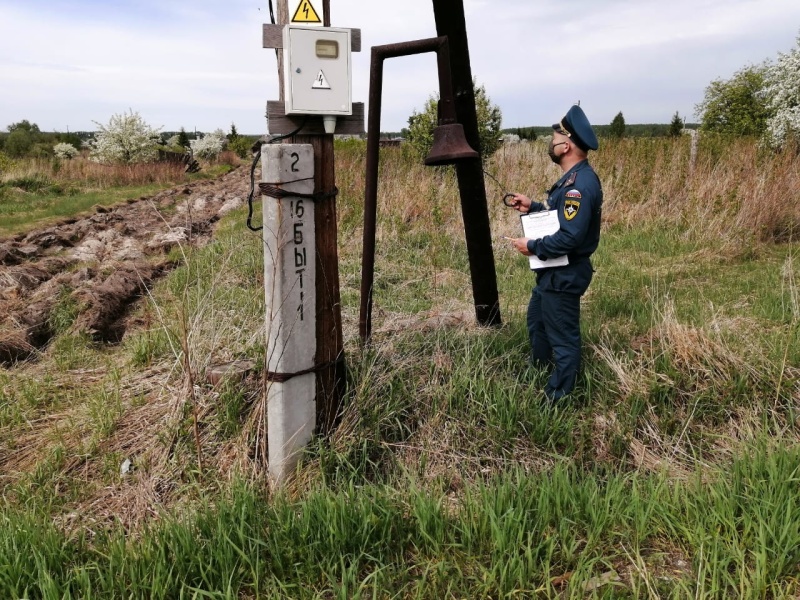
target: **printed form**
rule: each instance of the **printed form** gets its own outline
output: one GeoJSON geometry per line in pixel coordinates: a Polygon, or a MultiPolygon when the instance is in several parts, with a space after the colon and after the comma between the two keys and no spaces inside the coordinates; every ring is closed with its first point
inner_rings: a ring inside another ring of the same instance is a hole
{"type": "MultiPolygon", "coordinates": [[[[522,225],[524,237],[532,239],[538,239],[554,233],[558,231],[560,226],[556,210],[543,210],[543,211],[525,214],[520,217],[522,225]]],[[[532,254],[529,259],[531,269],[536,269],[569,265],[567,254],[556,258],[550,258],[545,261],[541,260],[532,254]]]]}

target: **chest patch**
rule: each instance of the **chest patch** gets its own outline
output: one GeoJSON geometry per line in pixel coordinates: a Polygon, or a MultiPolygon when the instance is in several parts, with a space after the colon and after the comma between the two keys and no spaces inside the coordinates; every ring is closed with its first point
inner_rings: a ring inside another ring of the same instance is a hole
{"type": "MultiPolygon", "coordinates": [[[[567,199],[565,202],[563,212],[565,218],[569,221],[573,219],[578,213],[580,206],[580,201],[573,199],[567,199]]],[[[580,195],[578,192],[578,198],[580,195]]]]}
{"type": "Polygon", "coordinates": [[[583,198],[579,190],[574,189],[569,191],[565,194],[565,198],[579,199],[583,198]]]}

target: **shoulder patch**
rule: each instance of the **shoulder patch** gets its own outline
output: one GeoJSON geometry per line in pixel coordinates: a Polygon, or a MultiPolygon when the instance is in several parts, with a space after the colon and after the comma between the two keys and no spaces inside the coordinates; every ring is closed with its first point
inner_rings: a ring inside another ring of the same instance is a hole
{"type": "Polygon", "coordinates": [[[563,210],[564,217],[569,221],[573,219],[578,213],[580,206],[580,201],[573,199],[566,199],[563,210]]]}
{"type": "Polygon", "coordinates": [[[569,191],[565,194],[566,198],[580,199],[583,197],[582,196],[579,190],[575,189],[569,191]]]}

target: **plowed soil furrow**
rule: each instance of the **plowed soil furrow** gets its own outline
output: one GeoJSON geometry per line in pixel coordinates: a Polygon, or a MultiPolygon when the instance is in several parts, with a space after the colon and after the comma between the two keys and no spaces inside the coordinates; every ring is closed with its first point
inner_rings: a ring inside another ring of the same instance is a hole
{"type": "Polygon", "coordinates": [[[10,365],[29,358],[48,344],[53,334],[53,311],[63,299],[74,300],[80,311],[73,327],[88,333],[99,341],[114,342],[120,340],[124,331],[123,318],[131,304],[141,297],[151,283],[172,268],[166,254],[176,245],[202,246],[210,240],[216,223],[221,216],[245,203],[249,192],[249,174],[245,168],[239,168],[217,179],[187,184],[111,207],[98,206],[95,213],[7,239],[0,239],[0,363],[10,365]]]}

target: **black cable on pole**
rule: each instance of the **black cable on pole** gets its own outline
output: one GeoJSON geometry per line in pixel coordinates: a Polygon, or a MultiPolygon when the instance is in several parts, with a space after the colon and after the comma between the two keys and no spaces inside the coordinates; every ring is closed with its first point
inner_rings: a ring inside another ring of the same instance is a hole
{"type": "Polygon", "coordinates": [[[251,182],[250,192],[248,198],[248,215],[246,224],[249,229],[254,232],[263,229],[263,226],[259,227],[252,227],[253,207],[253,200],[255,185],[255,169],[261,156],[261,149],[259,148],[255,155],[251,168],[250,177],[250,184],[251,182]]]}
{"type": "MultiPolygon", "coordinates": [[[[269,0],[269,10],[271,22],[272,26],[276,24],[276,21],[274,13],[272,0],[269,0]]],[[[276,58],[277,60],[279,57],[278,50],[279,49],[275,48],[275,52],[276,58]]]]}
{"type": "MultiPolygon", "coordinates": [[[[263,226],[255,227],[252,226],[253,209],[253,200],[255,189],[255,170],[261,155],[260,146],[255,155],[251,166],[250,175],[250,192],[248,196],[248,208],[247,227],[253,232],[263,230],[263,226]]],[[[271,144],[293,136],[297,134],[306,126],[307,116],[306,114],[301,124],[293,131],[289,133],[277,136],[271,138],[267,143],[271,144]]]]}

